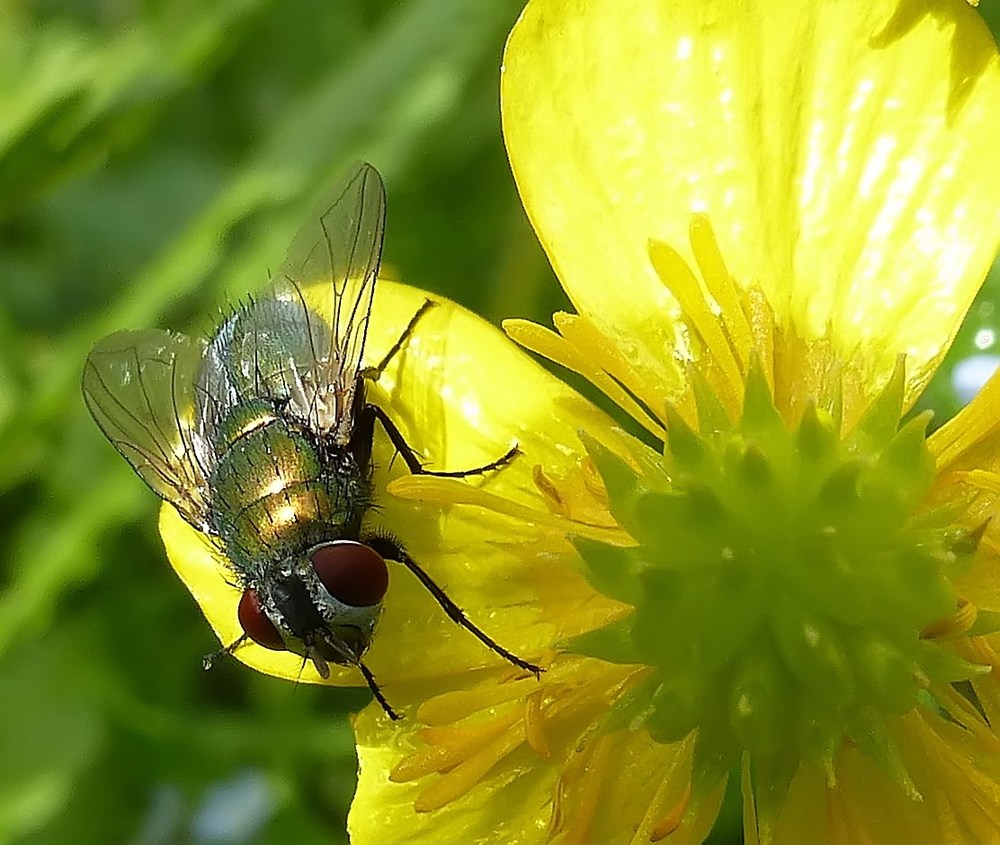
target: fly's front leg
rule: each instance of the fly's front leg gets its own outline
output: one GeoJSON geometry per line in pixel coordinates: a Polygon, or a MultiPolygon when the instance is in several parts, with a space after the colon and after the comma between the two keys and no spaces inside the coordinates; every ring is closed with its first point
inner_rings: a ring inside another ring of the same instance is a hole
{"type": "Polygon", "coordinates": [[[229,645],[222,649],[205,656],[202,659],[202,665],[205,670],[210,670],[217,660],[221,657],[231,655],[242,646],[251,642],[250,638],[245,634],[241,634],[239,638],[229,645]]]}
{"type": "Polygon", "coordinates": [[[377,702],[392,721],[399,721],[402,717],[389,704],[369,668],[359,659],[357,665],[358,668],[377,702]]]}
{"type": "MultiPolygon", "coordinates": [[[[378,405],[365,403],[358,418],[364,418],[366,426],[373,426],[375,418],[379,421],[393,445],[404,460],[411,473],[442,477],[461,478],[479,475],[501,468],[512,461],[519,453],[516,444],[499,458],[481,466],[459,471],[436,471],[426,469],[415,451],[407,442],[389,415],[378,405]]],[[[378,365],[360,370],[359,378],[369,381],[377,382],[382,373],[392,360],[409,340],[421,318],[438,304],[427,298],[413,315],[397,340],[382,359],[378,365]]],[[[358,391],[358,397],[363,396],[363,391],[358,391]]],[[[365,440],[370,443],[370,439],[366,436],[365,440]]]]}
{"type": "Polygon", "coordinates": [[[392,538],[380,535],[363,538],[363,543],[374,550],[384,558],[401,563],[415,575],[449,617],[453,621],[471,633],[492,651],[512,664],[533,674],[537,679],[543,670],[538,666],[513,654],[494,640],[474,624],[445,592],[413,559],[399,543],[392,538]]]}
{"type": "Polygon", "coordinates": [[[368,381],[377,382],[390,362],[408,341],[420,320],[437,303],[427,298],[413,315],[399,337],[382,359],[376,366],[364,368],[360,371],[359,376],[368,381]]]}

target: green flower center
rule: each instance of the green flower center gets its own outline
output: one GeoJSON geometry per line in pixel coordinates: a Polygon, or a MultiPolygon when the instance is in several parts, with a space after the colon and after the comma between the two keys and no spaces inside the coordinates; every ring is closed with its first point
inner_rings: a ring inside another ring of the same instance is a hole
{"type": "Polygon", "coordinates": [[[645,664],[654,670],[632,703],[656,741],[677,741],[697,729],[693,786],[709,788],[748,753],[759,798],[762,789],[783,794],[802,761],[815,761],[832,773],[835,755],[846,740],[856,744],[911,790],[885,728],[888,718],[912,709],[936,684],[969,677],[971,667],[920,632],[957,609],[949,576],[975,552],[978,536],[954,528],[945,514],[921,507],[934,479],[934,461],[924,441],[929,414],[900,426],[904,381],[902,364],[853,430],[843,434],[835,402],[828,409],[812,404],[791,429],[782,418],[759,366],[750,366],[741,419],[732,421],[704,383],[695,383],[700,432],[668,409],[668,442],[662,456],[646,451],[633,467],[595,444],[589,448],[608,490],[612,512],[638,545],[624,550],[585,540],[576,541],[594,587],[635,607],[625,620],[572,641],[570,649],[616,662],[645,664]]]}

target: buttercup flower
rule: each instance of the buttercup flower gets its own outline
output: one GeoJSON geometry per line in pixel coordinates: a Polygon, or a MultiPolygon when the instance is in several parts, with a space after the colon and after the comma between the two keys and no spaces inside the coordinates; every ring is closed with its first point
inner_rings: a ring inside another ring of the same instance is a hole
{"type": "MultiPolygon", "coordinates": [[[[555,315],[555,332],[515,319],[504,326],[517,342],[588,379],[619,406],[629,434],[476,318],[451,304],[435,309],[378,387],[378,397],[417,448],[443,469],[482,464],[517,440],[523,455],[500,472],[472,481],[407,475],[382,444],[378,482],[390,487],[379,516],[478,623],[506,647],[545,666],[540,680],[504,664],[448,619],[413,579],[395,573],[369,663],[404,720],[394,724],[374,705],[355,720],[362,774],[349,825],[356,842],[699,843],[708,835],[729,777],[741,778],[747,842],[958,843],[1000,841],[1000,634],[1000,534],[992,519],[1000,494],[1000,382],[994,380],[966,410],[928,438],[926,416],[905,414],[939,365],[1000,244],[1000,175],[992,154],[1000,140],[1000,59],[985,26],[963,0],[755,0],[532,0],[506,45],[502,89],[505,138],[525,209],[578,313],[555,315]]],[[[161,525],[170,556],[225,642],[236,639],[235,598],[202,539],[166,508],[161,525]]],[[[401,286],[382,285],[370,347],[373,358],[393,341],[424,295],[401,286]]],[[[264,671],[316,681],[294,656],[248,646],[236,655],[264,671]]],[[[331,682],[363,683],[345,668],[331,682]]]]}

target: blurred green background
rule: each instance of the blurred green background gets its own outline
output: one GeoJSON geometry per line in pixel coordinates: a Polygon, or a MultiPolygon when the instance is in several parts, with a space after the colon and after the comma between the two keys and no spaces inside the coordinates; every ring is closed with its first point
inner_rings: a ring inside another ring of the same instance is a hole
{"type": "MultiPolygon", "coordinates": [[[[262,285],[319,192],[358,157],[375,162],[389,187],[385,265],[406,282],[445,294],[495,320],[514,315],[542,320],[565,304],[517,200],[501,143],[497,90],[502,43],[520,8],[520,0],[436,0],[331,2],[228,0],[0,2],[0,843],[328,843],[342,841],[356,766],[346,714],[366,703],[368,693],[293,685],[258,675],[229,660],[204,673],[200,658],[218,646],[193,602],[167,565],[156,532],[157,501],[99,434],[79,399],[79,370],[93,340],[117,328],[161,326],[207,334],[228,302],[262,285]]],[[[973,353],[989,353],[1000,321],[1000,278],[992,277],[927,401],[945,418],[961,404],[951,381],[953,367],[973,353]]],[[[738,804],[726,813],[715,842],[738,842],[738,804]]]]}

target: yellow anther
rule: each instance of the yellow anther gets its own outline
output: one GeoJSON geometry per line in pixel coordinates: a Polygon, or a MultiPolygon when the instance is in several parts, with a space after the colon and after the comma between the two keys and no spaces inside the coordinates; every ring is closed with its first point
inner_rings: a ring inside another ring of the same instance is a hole
{"type": "Polygon", "coordinates": [[[592,841],[591,830],[600,805],[601,794],[609,761],[614,744],[609,736],[602,736],[576,753],[567,763],[557,783],[549,826],[550,841],[559,845],[583,845],[592,841]]]}
{"type": "Polygon", "coordinates": [[[955,613],[934,622],[924,628],[921,632],[921,639],[954,639],[964,636],[975,624],[978,614],[977,606],[959,596],[955,613]]]}
{"type": "Polygon", "coordinates": [[[525,698],[524,723],[525,739],[529,747],[542,759],[548,759],[552,754],[543,730],[542,697],[543,692],[540,688],[525,698]]]}
{"type": "Polygon", "coordinates": [[[668,244],[652,239],[647,246],[650,261],[659,278],[677,300],[684,312],[684,320],[689,332],[698,336],[711,355],[721,377],[716,379],[719,398],[733,416],[737,411],[744,379],[739,360],[724,331],[724,324],[720,321],[705,297],[702,284],[683,256],[668,244]]]}
{"type": "Polygon", "coordinates": [[[548,478],[540,465],[537,464],[532,467],[532,473],[534,484],[546,500],[550,509],[562,516],[567,516],[567,509],[558,489],[551,479],[548,478]]]}
{"type": "Polygon", "coordinates": [[[676,831],[683,820],[690,798],[690,786],[687,786],[679,800],[661,820],[655,825],[650,833],[649,841],[654,842],[661,841],[676,831]]]}
{"type": "Polygon", "coordinates": [[[594,462],[588,455],[580,461],[580,465],[584,486],[588,493],[596,500],[606,507],[609,503],[609,499],[607,490],[594,462]]]}
{"type": "Polygon", "coordinates": [[[953,474],[957,479],[977,488],[993,493],[1000,493],[1000,474],[992,471],[980,469],[965,471],[958,471],[953,474]]]}
{"type": "Polygon", "coordinates": [[[729,272],[708,215],[697,213],[692,216],[689,228],[689,238],[693,254],[704,283],[716,304],[722,327],[734,354],[740,361],[742,371],[746,371],[752,340],[751,330],[742,306],[742,293],[729,272]]]}

